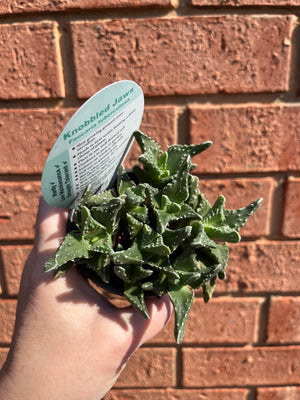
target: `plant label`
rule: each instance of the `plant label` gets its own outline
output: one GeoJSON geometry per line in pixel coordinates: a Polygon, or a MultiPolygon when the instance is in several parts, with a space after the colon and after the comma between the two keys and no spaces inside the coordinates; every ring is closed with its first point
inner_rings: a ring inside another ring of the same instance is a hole
{"type": "Polygon", "coordinates": [[[63,208],[74,208],[79,202],[87,186],[91,185],[94,193],[102,192],[109,188],[113,183],[118,170],[129,150],[133,140],[133,132],[139,128],[142,118],[144,107],[144,98],[142,90],[135,82],[126,80],[114,83],[102,89],[85,102],[72,117],[62,131],[50,152],[45,165],[42,177],[42,192],[45,199],[50,205],[63,208]]]}

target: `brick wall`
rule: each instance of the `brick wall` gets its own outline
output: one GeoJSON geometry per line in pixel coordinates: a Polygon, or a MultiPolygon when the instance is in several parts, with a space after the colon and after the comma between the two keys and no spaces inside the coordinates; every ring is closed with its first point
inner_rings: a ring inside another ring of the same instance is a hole
{"type": "Polygon", "coordinates": [[[214,145],[196,160],[203,191],[212,202],[221,193],[226,195],[228,208],[240,207],[259,197],[264,196],[264,204],[243,230],[243,242],[232,247],[226,282],[219,282],[213,299],[206,306],[198,293],[188,321],[185,339],[179,346],[173,340],[173,323],[134,355],[114,388],[107,396],[107,400],[135,399],[234,400],[295,400],[300,398],[300,110],[300,32],[299,28],[300,0],[62,0],[54,2],[49,0],[15,1],[2,0],[0,6],[0,133],[0,366],[4,360],[11,340],[21,270],[32,245],[34,223],[40,189],[41,172],[48,152],[65,123],[86,98],[107,84],[120,79],[133,79],[142,86],[147,101],[141,129],[157,138],[165,148],[169,143],[192,143],[213,139],[214,145]]]}

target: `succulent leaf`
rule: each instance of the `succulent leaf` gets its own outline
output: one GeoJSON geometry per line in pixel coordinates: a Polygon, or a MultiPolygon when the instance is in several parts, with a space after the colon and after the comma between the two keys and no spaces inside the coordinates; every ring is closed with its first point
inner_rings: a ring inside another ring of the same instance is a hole
{"type": "Polygon", "coordinates": [[[174,269],[180,274],[182,271],[187,272],[198,272],[199,266],[198,268],[199,261],[197,260],[196,253],[194,253],[191,249],[187,247],[175,260],[173,264],[174,265],[174,269]]]}
{"type": "Polygon", "coordinates": [[[229,255],[229,249],[226,243],[215,243],[215,244],[214,248],[210,247],[203,248],[201,253],[198,251],[197,255],[198,259],[202,261],[208,266],[220,264],[224,270],[226,267],[229,255]]]}
{"type": "Polygon", "coordinates": [[[87,241],[82,237],[81,233],[75,232],[69,232],[65,237],[63,241],[59,247],[59,251],[56,252],[45,264],[44,269],[46,272],[61,268],[66,264],[70,262],[75,262],[80,259],[85,259],[89,257],[89,246],[87,241]]]}
{"type": "Polygon", "coordinates": [[[204,287],[211,284],[210,283],[215,279],[218,274],[222,269],[223,268],[221,264],[215,264],[208,268],[201,268],[198,273],[193,277],[194,276],[189,277],[189,279],[188,283],[193,289],[197,289],[201,287],[204,287]]]}
{"type": "Polygon", "coordinates": [[[251,215],[260,207],[262,203],[262,199],[260,198],[247,206],[243,208],[241,208],[237,210],[224,210],[225,220],[224,222],[229,226],[235,229],[236,230],[240,230],[251,215]]]}
{"type": "Polygon", "coordinates": [[[169,296],[174,308],[175,318],[175,326],[174,333],[177,343],[180,343],[182,340],[184,335],[187,318],[194,299],[194,293],[191,292],[187,286],[180,287],[172,286],[169,290],[169,296]]]}
{"type": "Polygon", "coordinates": [[[188,156],[192,157],[202,152],[211,146],[212,142],[208,141],[203,143],[195,145],[174,145],[169,147],[167,153],[168,153],[167,166],[171,174],[177,171],[178,170],[178,166],[182,163],[182,159],[186,158],[188,156]]]}
{"type": "Polygon", "coordinates": [[[151,280],[152,287],[152,291],[159,297],[161,297],[163,294],[168,292],[168,279],[167,275],[163,272],[159,272],[156,277],[154,274],[152,281],[151,280]]]}
{"type": "Polygon", "coordinates": [[[126,214],[127,218],[128,225],[130,237],[132,239],[134,239],[144,226],[143,222],[142,222],[130,214],[128,213],[126,214]]]}
{"type": "MultiPolygon", "coordinates": [[[[110,254],[113,250],[112,247],[111,236],[105,229],[101,228],[98,231],[94,232],[92,237],[90,238],[89,243],[89,250],[94,252],[106,254],[110,254]]],[[[88,239],[91,234],[85,236],[85,239],[88,239]]]]}
{"type": "Polygon", "coordinates": [[[168,278],[168,282],[175,283],[179,281],[180,277],[176,271],[171,264],[168,258],[164,257],[152,257],[149,261],[148,259],[148,264],[152,266],[152,267],[160,272],[168,278]]]}
{"type": "Polygon", "coordinates": [[[188,158],[183,159],[182,163],[177,167],[179,168],[177,173],[171,182],[166,186],[165,193],[169,197],[171,201],[181,204],[188,198],[189,194],[188,181],[191,162],[190,157],[186,157],[188,158]]]}
{"type": "Polygon", "coordinates": [[[114,252],[111,255],[112,260],[116,265],[123,264],[129,264],[127,263],[134,264],[141,264],[143,261],[143,257],[138,244],[137,242],[134,242],[131,247],[125,250],[114,252]]]}
{"type": "Polygon", "coordinates": [[[189,174],[189,175],[188,192],[189,190],[188,198],[186,201],[187,204],[191,206],[195,211],[198,205],[200,192],[199,187],[199,182],[197,177],[189,174]]]}
{"type": "Polygon", "coordinates": [[[222,224],[225,218],[224,212],[225,198],[224,196],[219,196],[217,200],[204,217],[202,222],[206,225],[216,225],[218,226],[222,224]]]}
{"type": "Polygon", "coordinates": [[[97,221],[92,217],[91,212],[86,206],[82,206],[81,209],[81,229],[82,235],[86,236],[88,234],[92,232],[95,232],[101,228],[103,228],[103,226],[97,221]]]}
{"type": "Polygon", "coordinates": [[[94,194],[89,185],[74,213],[75,228],[67,234],[58,250],[45,264],[44,271],[53,271],[55,277],[63,276],[70,267],[77,266],[80,272],[84,268],[92,269],[90,276],[96,275],[104,283],[116,285],[126,298],[144,317],[149,318],[149,313],[144,299],[145,293],[160,297],[167,292],[174,306],[175,316],[175,336],[178,343],[183,339],[186,322],[194,297],[192,290],[202,287],[204,302],[211,298],[217,278],[224,279],[229,253],[227,242],[237,242],[241,239],[238,231],[261,204],[260,199],[243,208],[236,210],[225,210],[225,197],[219,196],[212,206],[199,189],[199,179],[190,173],[194,166],[190,159],[210,146],[212,142],[205,142],[198,145],[172,145],[164,153],[155,141],[138,130],[134,135],[142,151],[138,161],[142,164],[133,166],[132,171],[127,172],[121,167],[113,187],[102,193],[94,194]]]}
{"type": "Polygon", "coordinates": [[[198,204],[196,208],[196,212],[202,217],[203,217],[208,213],[211,208],[211,205],[207,199],[205,198],[204,194],[200,193],[198,196],[198,204]]]}
{"type": "Polygon", "coordinates": [[[117,190],[120,195],[123,194],[125,194],[127,189],[131,189],[136,186],[135,185],[134,183],[130,178],[130,177],[126,172],[123,167],[122,165],[119,169],[119,174],[118,172],[116,187],[117,185],[117,190]]]}
{"type": "Polygon", "coordinates": [[[104,225],[107,230],[110,234],[114,232],[114,230],[118,227],[118,223],[120,218],[120,212],[125,202],[124,198],[119,197],[115,198],[115,197],[102,205],[92,206],[91,213],[95,220],[104,225]]]}
{"type": "Polygon", "coordinates": [[[152,153],[154,158],[158,159],[159,156],[161,151],[159,145],[152,139],[139,130],[136,130],[133,134],[140,148],[143,153],[152,153]]]}
{"type": "Polygon", "coordinates": [[[140,183],[149,183],[152,185],[154,185],[154,180],[150,174],[143,169],[138,165],[134,165],[132,168],[132,171],[135,176],[136,176],[140,183]]]}
{"type": "Polygon", "coordinates": [[[125,282],[124,285],[124,295],[127,300],[146,318],[149,319],[150,317],[148,310],[145,303],[144,296],[144,292],[141,285],[137,285],[137,284],[133,285],[125,282]]]}
{"type": "Polygon", "coordinates": [[[98,205],[102,203],[106,203],[110,201],[114,196],[112,190],[107,190],[104,192],[102,192],[91,196],[84,204],[89,207],[93,206],[94,205],[98,205]]]}
{"type": "Polygon", "coordinates": [[[172,252],[191,234],[192,228],[191,226],[186,226],[175,230],[167,229],[166,229],[163,234],[163,240],[165,244],[169,247],[171,253],[172,252]]]}
{"type": "Polygon", "coordinates": [[[149,222],[148,209],[146,206],[136,206],[130,210],[130,214],[138,220],[144,223],[148,223],[149,222]]]}
{"type": "Polygon", "coordinates": [[[169,248],[169,247],[164,244],[162,236],[160,234],[156,233],[151,240],[147,241],[147,243],[142,243],[141,248],[143,252],[148,253],[155,254],[163,256],[168,256],[171,252],[169,248]]]}
{"type": "Polygon", "coordinates": [[[129,208],[136,206],[140,204],[144,201],[146,197],[145,192],[145,185],[140,184],[139,186],[132,188],[128,188],[125,193],[126,195],[126,202],[129,208]]]}
{"type": "Polygon", "coordinates": [[[241,239],[241,238],[238,232],[234,229],[226,225],[222,226],[218,226],[220,227],[212,226],[205,226],[205,231],[208,237],[211,239],[219,241],[224,241],[232,243],[238,243],[241,239]]]}
{"type": "Polygon", "coordinates": [[[97,273],[105,283],[109,283],[111,274],[110,273],[110,257],[106,254],[96,253],[92,259],[91,260],[90,264],[88,264],[88,266],[97,272],[97,273]]]}
{"type": "Polygon", "coordinates": [[[127,264],[121,266],[119,265],[115,266],[114,269],[115,274],[125,282],[128,283],[135,283],[152,275],[153,271],[154,270],[143,268],[141,265],[127,264]]]}
{"type": "Polygon", "coordinates": [[[192,221],[194,222],[190,225],[192,226],[192,231],[190,239],[190,245],[193,247],[202,249],[205,248],[213,248],[217,245],[216,244],[213,240],[210,239],[206,233],[203,225],[202,222],[198,221],[192,221]]]}
{"type": "Polygon", "coordinates": [[[209,281],[203,286],[203,298],[205,303],[207,303],[211,298],[213,294],[213,292],[215,288],[215,279],[213,279],[209,281]]]}

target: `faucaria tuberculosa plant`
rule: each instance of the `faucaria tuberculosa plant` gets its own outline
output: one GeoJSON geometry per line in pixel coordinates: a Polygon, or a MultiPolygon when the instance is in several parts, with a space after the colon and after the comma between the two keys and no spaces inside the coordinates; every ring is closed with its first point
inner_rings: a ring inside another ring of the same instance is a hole
{"type": "Polygon", "coordinates": [[[55,271],[55,277],[62,276],[71,267],[85,264],[86,268],[93,270],[102,282],[118,285],[125,297],[144,317],[150,318],[144,299],[148,294],[159,296],[168,293],[175,311],[175,338],[178,343],[183,339],[187,317],[194,298],[194,290],[202,287],[205,303],[211,298],[217,278],[224,279],[229,250],[226,242],[239,242],[241,238],[238,232],[250,215],[262,204],[260,199],[239,210],[225,210],[225,197],[219,196],[212,206],[199,189],[199,179],[190,173],[195,167],[190,158],[210,147],[211,142],[206,142],[196,145],[174,145],[169,147],[166,152],[162,152],[158,144],[140,131],[135,131],[134,135],[142,151],[138,159],[141,165],[134,165],[131,172],[120,169],[114,187],[102,193],[93,195],[91,187],[87,188],[74,214],[75,229],[68,232],[56,253],[45,264],[44,271],[55,271]]]}

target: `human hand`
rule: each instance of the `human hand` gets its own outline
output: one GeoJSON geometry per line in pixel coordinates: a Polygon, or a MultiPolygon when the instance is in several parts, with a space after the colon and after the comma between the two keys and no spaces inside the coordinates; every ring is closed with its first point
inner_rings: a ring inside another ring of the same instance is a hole
{"type": "Polygon", "coordinates": [[[73,267],[64,277],[54,280],[52,275],[43,273],[43,266],[57,248],[65,235],[67,211],[49,206],[41,197],[36,226],[36,237],[33,249],[25,265],[21,282],[15,329],[11,348],[5,365],[0,374],[0,390],[3,400],[44,400],[56,398],[62,400],[100,400],[114,384],[130,356],[138,347],[158,333],[165,325],[169,319],[172,307],[167,295],[159,299],[147,299],[150,317],[149,321],[140,315],[133,307],[117,308],[92,288],[86,280],[73,267]]]}

